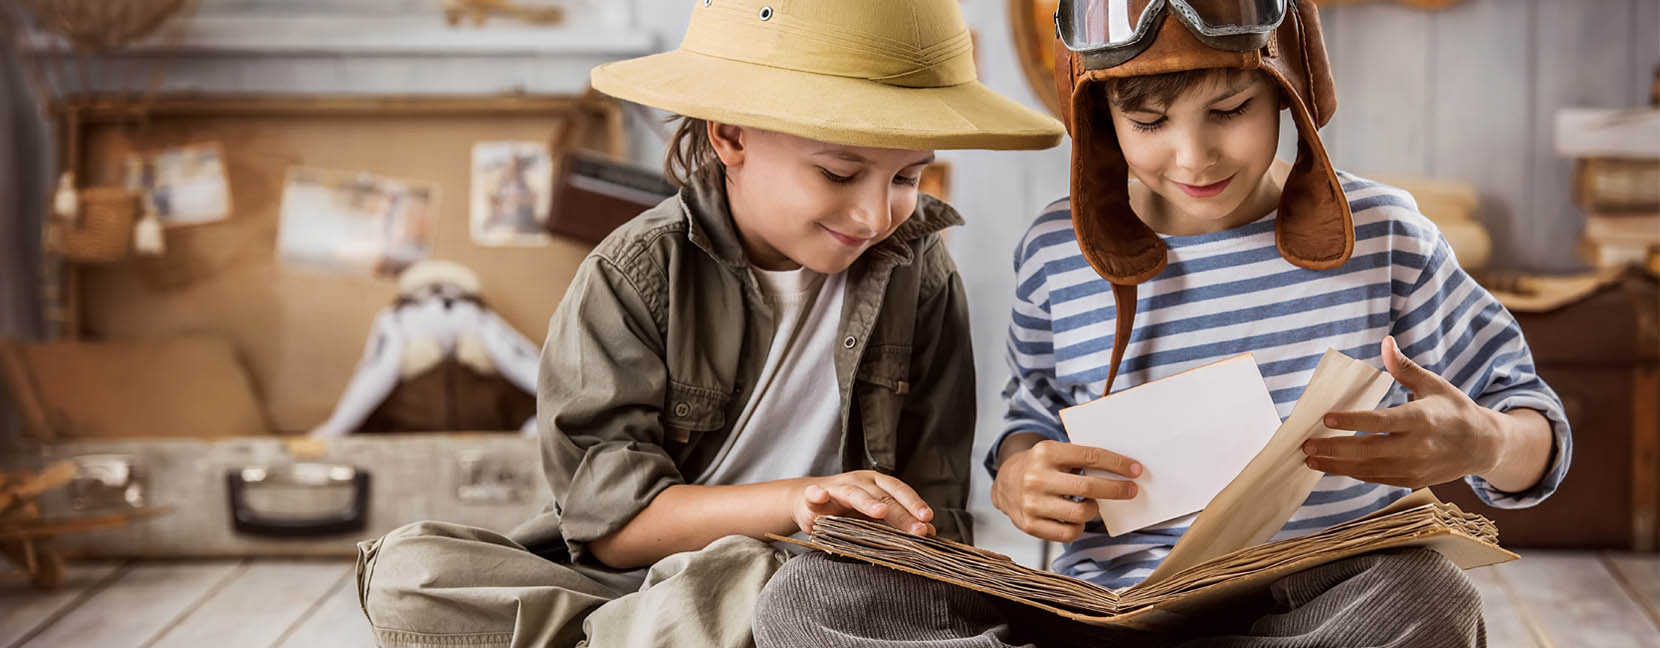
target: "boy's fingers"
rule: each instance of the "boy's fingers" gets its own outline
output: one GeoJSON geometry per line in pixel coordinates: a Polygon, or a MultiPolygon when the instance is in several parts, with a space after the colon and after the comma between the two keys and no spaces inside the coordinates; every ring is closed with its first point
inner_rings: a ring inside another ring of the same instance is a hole
{"type": "Polygon", "coordinates": [[[1046,490],[1056,495],[1094,499],[1128,500],[1137,496],[1138,486],[1131,481],[1066,473],[1051,473],[1046,481],[1046,490]]]}
{"type": "Polygon", "coordinates": [[[1049,519],[1071,524],[1083,524],[1093,519],[1097,514],[1098,508],[1094,500],[1075,501],[1062,497],[1044,497],[1026,509],[1026,513],[1037,517],[1049,519]]]}
{"type": "Polygon", "coordinates": [[[873,519],[884,519],[888,513],[888,508],[878,497],[855,484],[843,483],[838,483],[829,488],[831,496],[848,508],[863,514],[873,519]]]}
{"type": "Polygon", "coordinates": [[[909,510],[896,499],[880,489],[871,495],[882,505],[884,513],[880,515],[869,515],[874,519],[879,520],[898,530],[924,536],[927,525],[913,516],[909,510]]]}
{"type": "Polygon", "coordinates": [[[1098,447],[1075,444],[1054,443],[1044,445],[1045,453],[1043,458],[1048,459],[1051,464],[1063,468],[1096,468],[1131,478],[1140,476],[1142,468],[1139,463],[1130,458],[1098,447]]]}
{"type": "Polygon", "coordinates": [[[1022,530],[1031,535],[1040,539],[1057,542],[1072,542],[1082,535],[1083,524],[1070,524],[1048,519],[1034,518],[1027,521],[1022,530]]]}
{"type": "Polygon", "coordinates": [[[816,485],[809,485],[804,490],[804,496],[809,504],[824,504],[829,502],[831,497],[827,490],[820,486],[816,485]]]}
{"type": "Polygon", "coordinates": [[[1369,482],[1382,482],[1386,480],[1404,480],[1408,478],[1411,468],[1407,461],[1396,457],[1372,458],[1350,458],[1310,457],[1306,463],[1312,469],[1326,473],[1342,475],[1369,482]]]}
{"type": "Polygon", "coordinates": [[[875,479],[876,484],[907,510],[913,516],[920,521],[927,522],[933,518],[933,513],[926,501],[907,484],[900,480],[887,475],[878,475],[875,479]]]}
{"type": "Polygon", "coordinates": [[[1422,404],[1416,401],[1399,406],[1380,410],[1360,411],[1342,411],[1330,412],[1325,415],[1322,422],[1325,426],[1334,430],[1342,430],[1375,433],[1409,432],[1422,404]]]}
{"type": "Polygon", "coordinates": [[[1328,458],[1352,460],[1377,459],[1400,455],[1404,439],[1398,436],[1383,434],[1367,434],[1357,436],[1320,438],[1306,441],[1303,446],[1304,454],[1312,458],[1328,458]]]}
{"type": "Polygon", "coordinates": [[[823,515],[836,515],[844,513],[846,508],[832,498],[822,502],[816,502],[811,500],[807,500],[807,508],[809,512],[816,516],[823,515]]]}
{"type": "Polygon", "coordinates": [[[916,535],[927,535],[927,524],[918,520],[901,506],[896,504],[888,508],[889,514],[881,520],[895,529],[916,535]]]}
{"type": "Polygon", "coordinates": [[[1400,351],[1397,342],[1393,336],[1386,336],[1381,349],[1386,371],[1400,384],[1418,396],[1434,391],[1446,384],[1439,376],[1424,368],[1400,351]]]}

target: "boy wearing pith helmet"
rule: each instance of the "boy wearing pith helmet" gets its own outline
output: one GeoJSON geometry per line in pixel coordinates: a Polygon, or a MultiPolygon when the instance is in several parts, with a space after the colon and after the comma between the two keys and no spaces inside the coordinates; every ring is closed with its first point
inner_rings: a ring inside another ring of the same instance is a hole
{"type": "MultiPolygon", "coordinates": [[[[1016,526],[1039,538],[1066,543],[1053,569],[1115,590],[1136,584],[1153,572],[1193,521],[1192,515],[1110,537],[1098,518],[1094,499],[1134,499],[1143,470],[1132,456],[1070,444],[1057,414],[1062,408],[1243,353],[1253,354],[1282,418],[1288,415],[1328,347],[1385,368],[1399,383],[1377,411],[1327,413],[1324,425],[1358,435],[1312,440],[1303,448],[1308,468],[1325,474],[1276,539],[1309,533],[1376,511],[1417,488],[1461,479],[1491,506],[1529,507],[1553,493],[1567,471],[1572,441],[1559,398],[1534,372],[1530,352],[1511,314],[1460,269],[1449,247],[1406,192],[1333,169],[1316,131],[1333,115],[1335,94],[1313,1],[1305,0],[1063,0],[1058,15],[1057,83],[1073,145],[1071,196],[1046,208],[1015,251],[1016,289],[1008,346],[1011,370],[1005,431],[985,460],[994,477],[992,501],[1016,526]],[[1275,161],[1280,110],[1290,110],[1299,135],[1295,163],[1275,161]],[[1093,469],[1114,473],[1118,480],[1086,476],[1093,469]]],[[[761,646],[1073,645],[1084,642],[1115,646],[1471,646],[1485,643],[1479,599],[1461,571],[1439,554],[1419,549],[1359,556],[1299,572],[1276,583],[1260,596],[1177,624],[1174,632],[1109,631],[1027,614],[966,590],[865,565],[810,556],[785,567],[765,590],[756,622],[761,646]],[[848,624],[840,610],[861,593],[867,601],[932,601],[927,604],[890,605],[848,624]]],[[[1158,435],[1154,426],[1128,426],[1114,434],[1158,435]]]]}
{"type": "Polygon", "coordinates": [[[382,646],[748,646],[755,598],[786,556],[763,538],[807,530],[818,514],[860,515],[911,532],[969,540],[973,525],[965,509],[972,461],[974,379],[964,288],[938,231],[962,222],[952,208],[917,191],[919,176],[938,148],[1023,149],[1053,146],[1062,125],[992,92],[977,82],[969,33],[956,0],[694,0],[690,25],[679,50],[597,67],[591,77],[596,90],[681,115],[666,166],[683,187],[678,195],[616,230],[585,259],[551,322],[538,380],[538,424],[551,502],[545,512],[508,535],[435,521],[410,525],[362,546],[359,573],[365,612],[382,646]]]}

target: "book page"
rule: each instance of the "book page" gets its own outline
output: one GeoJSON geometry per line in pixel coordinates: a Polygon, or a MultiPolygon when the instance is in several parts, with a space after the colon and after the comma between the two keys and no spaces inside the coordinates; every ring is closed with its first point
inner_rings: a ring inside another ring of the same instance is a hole
{"type": "Polygon", "coordinates": [[[1277,533],[1307,498],[1322,474],[1309,468],[1301,446],[1307,439],[1352,434],[1323,426],[1326,412],[1375,409],[1393,383],[1389,375],[1330,348],[1320,361],[1308,385],[1289,416],[1263,450],[1206,507],[1168,555],[1143,584],[1155,583],[1178,572],[1233,551],[1263,543],[1277,533]]]}
{"type": "MultiPolygon", "coordinates": [[[[1108,535],[1116,536],[1201,510],[1269,443],[1281,421],[1253,356],[1244,354],[1128,389],[1059,412],[1071,442],[1103,448],[1138,461],[1143,468],[1136,497],[1129,500],[1096,500],[1108,535]]],[[[1092,469],[1085,474],[1106,478],[1120,477],[1092,469]]]]}

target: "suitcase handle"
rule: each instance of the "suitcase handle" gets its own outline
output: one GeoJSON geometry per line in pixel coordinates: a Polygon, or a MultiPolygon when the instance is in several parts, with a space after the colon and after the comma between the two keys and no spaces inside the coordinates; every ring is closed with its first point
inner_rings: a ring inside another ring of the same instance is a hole
{"type": "Polygon", "coordinates": [[[371,476],[367,471],[348,465],[309,463],[299,463],[284,467],[251,466],[227,471],[226,482],[234,530],[240,533],[283,538],[308,538],[334,535],[363,530],[367,522],[371,476]],[[310,488],[335,488],[348,484],[352,490],[349,506],[339,512],[303,518],[265,515],[250,506],[247,493],[251,486],[270,485],[310,488]]]}

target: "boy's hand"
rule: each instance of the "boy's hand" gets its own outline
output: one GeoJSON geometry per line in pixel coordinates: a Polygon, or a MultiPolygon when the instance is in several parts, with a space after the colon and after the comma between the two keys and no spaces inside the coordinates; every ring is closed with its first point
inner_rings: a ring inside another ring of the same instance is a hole
{"type": "Polygon", "coordinates": [[[1060,542],[1070,542],[1082,535],[1085,523],[1099,516],[1095,499],[1130,499],[1136,497],[1137,485],[1131,481],[1087,476],[1075,472],[1087,468],[1098,469],[1131,478],[1141,475],[1141,465],[1131,459],[1100,448],[1046,440],[1010,456],[998,470],[992,493],[993,504],[1006,514],[1019,529],[1038,538],[1060,542]]]}
{"type": "Polygon", "coordinates": [[[851,515],[883,522],[901,531],[923,536],[934,535],[935,529],[929,522],[934,514],[924,500],[910,487],[899,479],[875,471],[859,470],[806,481],[796,495],[792,508],[793,519],[802,531],[810,533],[815,519],[822,515],[851,515]]]}
{"type": "Polygon", "coordinates": [[[1309,467],[1315,470],[1349,476],[1360,480],[1416,489],[1486,472],[1496,467],[1503,452],[1504,437],[1497,413],[1478,405],[1457,387],[1402,355],[1392,335],[1384,340],[1382,353],[1385,367],[1395,380],[1412,392],[1410,403],[1382,410],[1327,413],[1324,422],[1328,428],[1365,432],[1358,436],[1311,439],[1303,445],[1309,467]]]}

